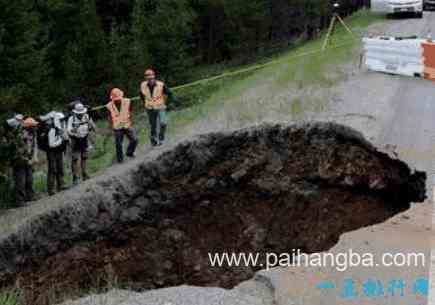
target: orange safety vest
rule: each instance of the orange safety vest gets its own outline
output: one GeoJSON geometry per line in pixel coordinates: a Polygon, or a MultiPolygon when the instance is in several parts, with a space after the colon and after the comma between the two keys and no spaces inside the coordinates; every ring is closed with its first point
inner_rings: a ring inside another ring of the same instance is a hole
{"type": "Polygon", "coordinates": [[[106,106],[109,111],[110,111],[112,122],[112,128],[116,130],[122,129],[125,128],[131,128],[132,126],[130,107],[131,103],[130,99],[125,99],[123,98],[120,104],[120,110],[118,110],[118,107],[114,101],[109,102],[106,106]]]}
{"type": "Polygon", "coordinates": [[[156,85],[154,86],[153,91],[151,94],[150,89],[146,82],[143,83],[142,87],[144,95],[145,103],[145,108],[148,109],[158,110],[162,110],[166,109],[166,98],[164,94],[164,83],[160,81],[156,81],[156,85]]]}

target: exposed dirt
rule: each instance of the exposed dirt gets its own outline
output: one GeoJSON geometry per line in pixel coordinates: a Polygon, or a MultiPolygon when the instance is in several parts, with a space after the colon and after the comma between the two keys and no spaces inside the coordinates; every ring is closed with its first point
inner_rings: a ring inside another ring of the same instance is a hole
{"type": "MultiPolygon", "coordinates": [[[[13,252],[6,253],[2,244],[0,256],[9,261],[0,272],[3,287],[16,280],[25,291],[29,304],[46,304],[72,290],[82,291],[91,287],[101,287],[116,283],[139,289],[148,289],[185,284],[231,288],[242,281],[251,278],[260,267],[236,267],[211,268],[207,254],[217,252],[289,253],[295,248],[309,253],[328,250],[336,244],[342,233],[381,222],[410,207],[410,202],[424,202],[426,175],[420,172],[412,173],[407,165],[378,151],[361,137],[359,133],[340,125],[319,123],[299,126],[262,126],[234,132],[210,134],[182,144],[163,154],[155,162],[145,162],[126,180],[135,181],[141,191],[129,198],[122,187],[114,187],[116,191],[103,195],[112,199],[123,209],[109,209],[96,198],[97,213],[94,221],[111,224],[98,231],[92,222],[78,234],[73,234],[72,224],[56,227],[57,232],[39,245],[32,245],[33,257],[23,241],[15,241],[13,252]]],[[[55,224],[57,220],[46,218],[46,225],[55,224]]],[[[109,180],[100,185],[115,183],[109,180]]]]}

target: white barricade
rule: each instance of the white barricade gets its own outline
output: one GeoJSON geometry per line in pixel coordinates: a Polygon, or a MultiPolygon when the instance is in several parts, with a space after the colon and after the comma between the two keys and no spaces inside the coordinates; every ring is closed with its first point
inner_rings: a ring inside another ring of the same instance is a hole
{"type": "Polygon", "coordinates": [[[365,63],[368,69],[374,71],[409,76],[423,76],[424,70],[423,49],[421,44],[427,40],[421,39],[400,39],[393,37],[377,37],[373,38],[364,38],[363,40],[365,53],[365,63]]]}

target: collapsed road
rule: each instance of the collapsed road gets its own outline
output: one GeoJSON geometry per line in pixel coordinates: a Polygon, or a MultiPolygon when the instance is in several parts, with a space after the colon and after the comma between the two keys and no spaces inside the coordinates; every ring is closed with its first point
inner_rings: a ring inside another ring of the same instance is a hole
{"type": "Polygon", "coordinates": [[[159,155],[139,160],[126,167],[65,193],[61,206],[53,203],[60,198],[54,197],[52,206],[25,222],[13,233],[2,237],[0,241],[0,282],[3,287],[16,282],[24,290],[29,304],[47,304],[71,291],[82,292],[88,287],[105,288],[111,280],[131,288],[150,289],[186,284],[230,288],[253,277],[259,266],[211,268],[207,253],[237,252],[290,253],[294,248],[310,253],[328,250],[336,244],[343,233],[383,222],[393,216],[409,209],[411,202],[423,202],[426,196],[426,175],[422,172],[412,172],[406,164],[378,151],[357,132],[347,127],[330,123],[315,123],[289,126],[265,125],[229,132],[207,134],[179,144],[159,155]]]}
{"type": "MultiPolygon", "coordinates": [[[[320,90],[320,95],[332,102],[326,113],[309,115],[303,119],[328,119],[337,117],[334,121],[351,126],[360,131],[378,147],[391,148],[413,168],[417,168],[431,174],[427,184],[432,187],[435,152],[433,145],[435,137],[435,105],[433,101],[435,90],[433,83],[424,80],[385,75],[369,72],[352,67],[346,74],[347,79],[331,89],[320,90]]],[[[331,280],[339,285],[349,278],[361,283],[369,278],[383,281],[386,285],[390,279],[403,279],[410,283],[417,278],[428,276],[428,265],[414,268],[356,268],[342,273],[326,268],[289,268],[257,273],[254,278],[231,289],[183,287],[158,290],[140,294],[126,291],[114,291],[101,297],[90,297],[76,303],[79,304],[112,304],[139,304],[143,305],[168,304],[199,304],[294,305],[346,304],[353,301],[344,300],[338,290],[327,294],[314,290],[315,284],[322,280],[331,280]]],[[[69,192],[63,196],[10,214],[2,219],[0,226],[3,241],[17,232],[21,233],[15,242],[21,244],[33,238],[38,251],[49,245],[44,237],[38,239],[28,223],[41,224],[46,221],[51,225],[49,214],[57,210],[63,215],[87,215],[91,219],[98,211],[82,207],[95,205],[95,201],[90,199],[83,206],[78,204],[85,195],[95,198],[95,193],[106,194],[111,203],[112,187],[122,194],[135,194],[128,182],[120,183],[120,176],[133,178],[126,173],[134,170],[140,163],[135,162],[122,169],[118,167],[111,169],[111,176],[106,175],[92,180],[93,186],[83,185],[78,189],[82,194],[69,192]]],[[[368,227],[341,235],[339,242],[330,251],[335,254],[349,248],[381,255],[386,252],[418,252],[430,250],[430,237],[432,208],[430,203],[411,206],[406,212],[397,215],[382,224],[368,227]]],[[[405,36],[417,34],[424,37],[435,27],[435,13],[425,12],[424,19],[393,19],[370,28],[372,34],[405,36]]],[[[420,305],[428,303],[426,297],[416,297],[409,288],[405,297],[370,299],[357,298],[358,305],[366,304],[411,304],[420,305]]],[[[26,262],[26,257],[7,255],[3,261],[8,271],[4,279],[8,285],[18,274],[14,268],[26,262]]],[[[90,249],[86,243],[74,246],[75,242],[55,245],[53,249],[60,250],[60,258],[69,258],[75,247],[78,258],[90,249]]],[[[223,276],[230,276],[234,284],[255,270],[247,270],[241,277],[219,274],[214,275],[214,283],[206,281],[210,286],[218,285],[223,276]]],[[[65,230],[70,232],[63,237],[71,238],[74,232],[79,232],[87,222],[85,221],[65,230]]],[[[226,122],[213,125],[213,114],[204,118],[208,126],[231,125],[226,122]]],[[[267,96],[274,90],[268,90],[266,83],[262,93],[267,96]]],[[[110,213],[102,213],[102,220],[111,219],[110,213]]],[[[262,92],[257,91],[246,99],[261,96],[262,92]]],[[[103,239],[101,245],[113,250],[115,245],[105,244],[103,239]]],[[[40,281],[36,288],[36,297],[43,286],[40,281]]],[[[122,216],[128,218],[135,215],[134,210],[122,216]]],[[[42,273],[33,274],[27,279],[38,278],[42,273]]],[[[52,255],[49,262],[56,263],[56,258],[52,255]]],[[[125,242],[133,235],[129,230],[125,242]]],[[[162,281],[158,280],[153,285],[159,287],[162,281]]],[[[112,274],[109,267],[105,274],[112,274]]],[[[2,250],[9,253],[6,249],[2,243],[2,250]]],[[[337,240],[330,237],[331,244],[337,240]]],[[[343,227],[343,232],[352,229],[343,227]]],[[[286,246],[282,242],[277,248],[286,246]]],[[[26,270],[30,273],[32,265],[26,270]]],[[[152,154],[148,158],[158,157],[152,154]]],[[[204,202],[205,208],[210,203],[204,202]]],[[[274,102],[269,96],[268,101],[274,102]]]]}

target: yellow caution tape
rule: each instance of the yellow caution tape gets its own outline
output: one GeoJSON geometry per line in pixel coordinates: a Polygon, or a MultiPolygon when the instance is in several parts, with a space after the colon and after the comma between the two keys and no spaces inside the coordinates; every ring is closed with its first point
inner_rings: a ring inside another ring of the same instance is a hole
{"type": "MultiPolygon", "coordinates": [[[[174,87],[171,89],[174,91],[206,83],[224,78],[258,70],[270,66],[292,61],[299,58],[304,57],[310,56],[316,54],[324,52],[322,49],[317,49],[315,50],[309,51],[294,55],[290,58],[275,60],[270,61],[263,64],[252,66],[234,71],[228,72],[215,76],[195,81],[185,84],[174,87]]],[[[354,39],[348,41],[330,46],[331,49],[333,49],[352,44],[354,41],[354,39]]],[[[97,111],[107,107],[104,105],[91,108],[90,111],[97,111]]],[[[134,97],[130,100],[135,101],[140,99],[140,97],[134,97]]]]}

